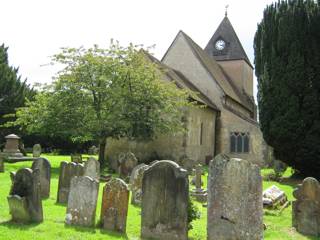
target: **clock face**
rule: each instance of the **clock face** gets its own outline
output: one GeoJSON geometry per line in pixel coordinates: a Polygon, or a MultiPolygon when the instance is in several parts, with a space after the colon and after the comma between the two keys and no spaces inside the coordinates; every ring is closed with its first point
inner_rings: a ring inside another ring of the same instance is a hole
{"type": "Polygon", "coordinates": [[[226,45],[225,41],[224,41],[220,39],[221,40],[216,41],[215,46],[216,49],[221,51],[222,50],[224,49],[226,45]]]}

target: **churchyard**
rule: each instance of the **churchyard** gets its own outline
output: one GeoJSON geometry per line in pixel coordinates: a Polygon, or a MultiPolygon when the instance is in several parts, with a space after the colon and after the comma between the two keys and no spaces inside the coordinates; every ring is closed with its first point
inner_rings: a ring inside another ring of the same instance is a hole
{"type": "MultiPolygon", "coordinates": [[[[7,199],[11,186],[10,173],[24,167],[31,167],[31,162],[25,162],[5,164],[5,172],[0,174],[0,180],[1,184],[0,193],[0,239],[99,239],[140,239],[141,215],[141,208],[131,204],[131,200],[129,199],[128,217],[126,227],[126,234],[117,233],[112,231],[103,230],[98,226],[100,217],[103,189],[106,183],[100,183],[95,222],[96,227],[88,227],[70,226],[65,224],[66,212],[67,208],[66,204],[57,203],[57,194],[60,164],[63,160],[70,162],[70,156],[41,155],[50,161],[51,165],[51,175],[50,198],[42,200],[43,214],[43,222],[39,223],[25,224],[14,223],[10,221],[11,217],[7,199]]],[[[264,239],[317,239],[319,238],[304,236],[298,233],[292,226],[292,209],[290,205],[281,212],[278,210],[264,210],[263,222],[266,224],[267,228],[264,232],[264,239]]],[[[207,208],[202,206],[202,203],[193,200],[195,204],[201,212],[201,217],[193,222],[193,227],[188,234],[189,239],[206,239],[207,235],[206,227],[207,223],[207,208]]],[[[294,189],[301,181],[297,180],[293,180],[288,177],[291,175],[290,168],[284,173],[284,178],[281,183],[270,181],[263,181],[263,190],[273,185],[277,186],[285,192],[289,201],[294,200],[292,193],[294,189]]],[[[206,189],[207,183],[208,168],[204,167],[205,176],[202,176],[203,188],[206,189]]],[[[268,175],[272,170],[267,169],[262,169],[262,175],[268,175]]],[[[190,184],[190,191],[195,187],[190,184]]],[[[114,177],[118,176],[114,174],[114,177]]]]}

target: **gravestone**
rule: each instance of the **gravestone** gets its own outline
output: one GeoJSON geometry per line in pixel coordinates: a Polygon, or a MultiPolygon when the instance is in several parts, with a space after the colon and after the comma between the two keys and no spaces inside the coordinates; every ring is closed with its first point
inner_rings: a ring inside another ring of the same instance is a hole
{"type": "Polygon", "coordinates": [[[196,165],[195,176],[195,186],[196,188],[191,192],[191,196],[195,197],[197,201],[202,202],[206,202],[207,200],[207,191],[203,189],[202,188],[202,179],[201,181],[202,173],[202,166],[203,165],[200,164],[196,165]]]}
{"type": "Polygon", "coordinates": [[[39,144],[35,144],[33,147],[33,157],[35,158],[39,158],[41,154],[42,148],[41,150],[41,145],[39,144]]]}
{"type": "Polygon", "coordinates": [[[5,154],[0,152],[0,172],[4,172],[4,164],[5,154]]]}
{"type": "Polygon", "coordinates": [[[184,155],[178,160],[178,164],[183,168],[187,170],[189,174],[191,174],[193,169],[196,165],[197,162],[193,159],[192,159],[185,155],[184,155]]]}
{"type": "Polygon", "coordinates": [[[35,158],[32,165],[32,170],[39,169],[40,171],[40,190],[41,198],[49,198],[50,194],[50,190],[51,172],[51,165],[49,161],[45,158],[35,158]]]}
{"type": "Polygon", "coordinates": [[[179,165],[172,161],[166,160],[162,160],[151,165],[150,168],[145,171],[142,182],[142,193],[141,229],[141,237],[144,238],[160,239],[181,240],[186,240],[188,237],[188,195],[189,188],[187,171],[181,168],[179,165]]]}
{"type": "Polygon", "coordinates": [[[127,184],[121,179],[113,179],[108,182],[105,186],[103,190],[103,195],[101,211],[101,223],[103,228],[107,230],[115,231],[125,233],[126,231],[126,225],[128,209],[129,193],[127,184]]]}
{"type": "Polygon", "coordinates": [[[99,189],[99,183],[94,179],[90,177],[86,176],[82,176],[78,177],[73,177],[71,181],[69,199],[68,197],[68,202],[66,218],[66,224],[71,225],[75,225],[89,227],[93,227],[95,224],[95,220],[97,200],[99,189]]]}
{"type": "Polygon", "coordinates": [[[137,165],[132,171],[130,178],[130,189],[132,193],[131,198],[131,204],[137,205],[141,205],[142,195],[142,181],[144,172],[150,167],[144,163],[137,165]]]}
{"type": "Polygon", "coordinates": [[[75,162],[68,162],[64,161],[60,163],[60,171],[58,187],[57,202],[58,203],[67,203],[68,201],[68,197],[70,189],[71,179],[76,176],[83,176],[84,172],[84,168],[83,164],[73,163],[75,162]]]}
{"type": "Polygon", "coordinates": [[[126,179],[125,178],[129,177],[133,169],[138,163],[138,161],[134,154],[131,152],[127,152],[129,153],[124,154],[126,153],[121,154],[119,158],[119,172],[120,178],[126,179]]]}
{"type": "Polygon", "coordinates": [[[21,157],[24,155],[20,152],[19,147],[20,137],[14,134],[10,134],[5,137],[6,141],[4,150],[2,151],[9,156],[14,157],[21,157]]]}
{"type": "Polygon", "coordinates": [[[28,168],[24,168],[17,171],[17,173],[11,173],[11,177],[13,181],[9,195],[8,197],[7,197],[11,216],[12,214],[12,220],[16,222],[26,223],[37,222],[43,222],[43,214],[41,198],[40,193],[40,172],[38,169],[34,170],[34,171],[28,168]]]}
{"type": "Polygon", "coordinates": [[[84,176],[88,176],[99,181],[100,175],[100,163],[95,158],[91,157],[85,162],[84,167],[84,176]]]}
{"type": "Polygon", "coordinates": [[[232,239],[243,240],[252,240],[263,239],[263,216],[262,193],[262,178],[260,174],[260,170],[258,166],[242,159],[230,158],[226,155],[220,154],[211,161],[209,166],[208,187],[207,231],[207,240],[228,240],[232,239]]]}
{"type": "Polygon", "coordinates": [[[314,178],[309,177],[304,179],[302,183],[298,187],[298,188],[294,190],[293,195],[296,199],[292,204],[292,224],[296,229],[299,233],[315,236],[320,236],[320,186],[318,181],[314,178]]]}
{"type": "Polygon", "coordinates": [[[287,203],[287,196],[284,194],[286,193],[277,187],[278,186],[273,185],[264,191],[263,192],[263,206],[266,207],[270,208],[274,208],[278,206],[281,206],[287,203]]]}
{"type": "Polygon", "coordinates": [[[71,154],[71,162],[80,163],[82,163],[83,162],[82,157],[82,155],[80,154],[71,154]]]}

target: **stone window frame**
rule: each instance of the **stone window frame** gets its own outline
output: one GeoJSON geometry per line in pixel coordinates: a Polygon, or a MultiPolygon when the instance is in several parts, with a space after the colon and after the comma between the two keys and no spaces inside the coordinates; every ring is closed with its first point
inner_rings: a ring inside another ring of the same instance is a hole
{"type": "Polygon", "coordinates": [[[233,131],[235,132],[230,132],[230,153],[242,153],[247,154],[245,153],[250,153],[250,134],[251,133],[247,132],[233,131]]]}

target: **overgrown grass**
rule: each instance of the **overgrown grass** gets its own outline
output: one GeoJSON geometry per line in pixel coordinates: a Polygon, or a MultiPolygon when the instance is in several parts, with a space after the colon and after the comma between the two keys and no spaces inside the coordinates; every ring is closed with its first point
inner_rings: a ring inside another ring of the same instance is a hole
{"type": "MultiPolygon", "coordinates": [[[[127,222],[127,234],[125,235],[104,231],[98,228],[87,228],[66,226],[64,223],[66,209],[65,205],[56,204],[56,200],[60,162],[64,160],[70,161],[70,156],[55,156],[47,155],[46,157],[50,160],[52,167],[51,192],[49,199],[43,200],[44,222],[40,224],[23,225],[10,222],[10,218],[7,200],[7,196],[11,186],[10,171],[17,171],[19,168],[31,166],[31,162],[18,163],[5,165],[5,172],[0,174],[0,239],[17,240],[27,240],[31,239],[48,240],[52,239],[56,240],[63,239],[76,240],[89,239],[111,239],[130,239],[135,240],[140,239],[140,217],[141,208],[132,206],[130,203],[127,222]]],[[[277,215],[277,211],[267,211],[265,215],[264,220],[268,227],[265,233],[265,239],[319,239],[304,236],[296,232],[291,226],[291,205],[283,211],[281,215],[277,215]]],[[[189,238],[195,240],[202,240],[206,239],[206,213],[207,209],[197,202],[195,202],[201,213],[201,218],[193,222],[193,228],[189,233],[189,238]]],[[[284,190],[288,196],[289,200],[293,200],[292,192],[298,182],[286,177],[282,183],[272,182],[263,182],[264,189],[274,184],[284,190]]],[[[96,222],[99,222],[103,183],[100,183],[100,191],[97,208],[96,222]]],[[[205,176],[203,178],[205,188],[207,183],[207,169],[205,169],[205,176]]],[[[263,170],[262,173],[266,174],[272,170],[263,170]]],[[[290,172],[286,172],[284,176],[289,176],[290,172]]],[[[190,185],[190,190],[194,187],[190,185]]]]}

